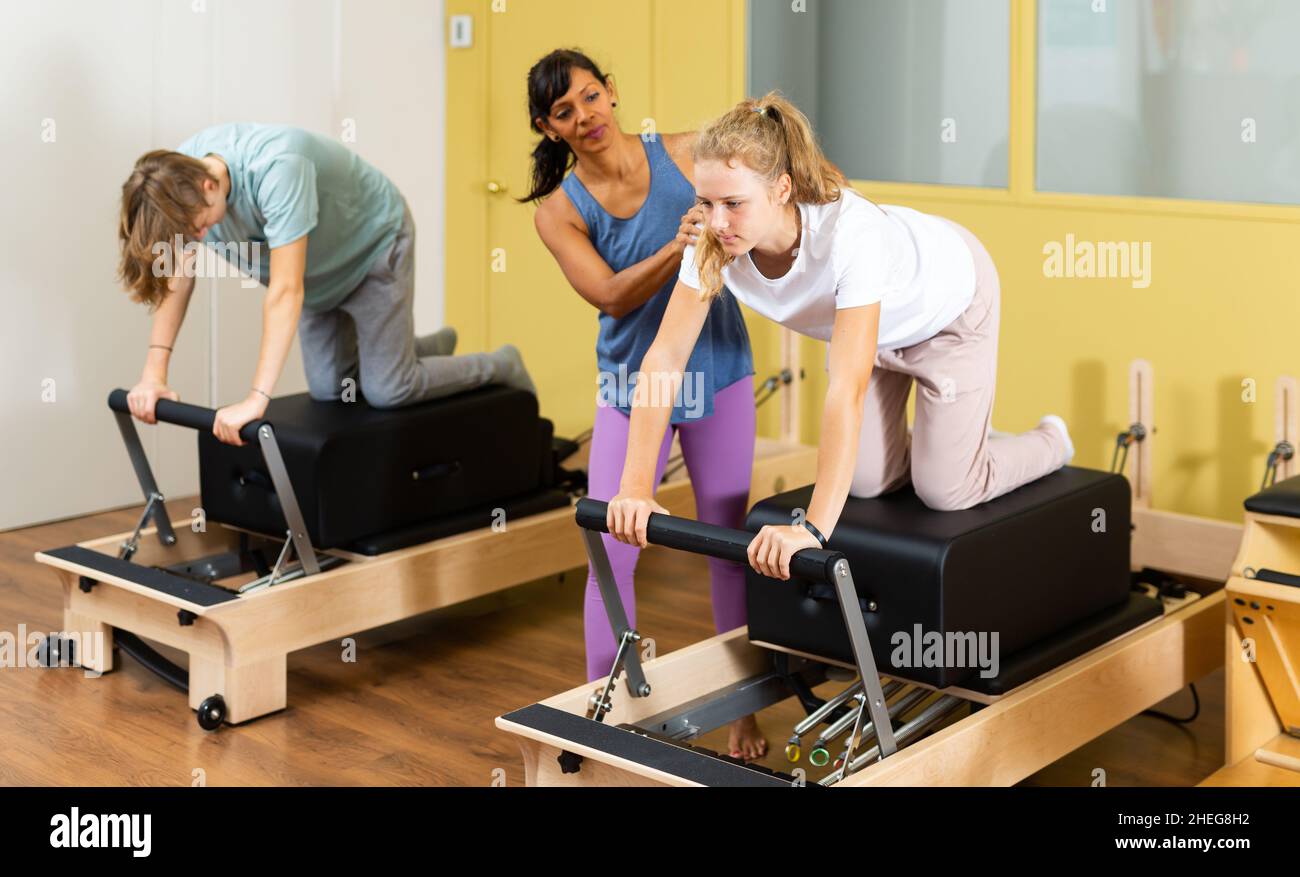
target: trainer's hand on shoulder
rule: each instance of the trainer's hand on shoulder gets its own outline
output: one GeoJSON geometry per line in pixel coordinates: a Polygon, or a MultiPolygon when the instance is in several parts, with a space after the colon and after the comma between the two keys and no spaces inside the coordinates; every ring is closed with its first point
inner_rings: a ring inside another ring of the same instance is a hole
{"type": "Polygon", "coordinates": [[[610,535],[621,542],[643,548],[648,545],[646,534],[649,516],[653,513],[670,514],[667,509],[656,502],[652,496],[627,494],[620,493],[610,500],[607,507],[607,525],[610,535]]]}
{"type": "Polygon", "coordinates": [[[682,216],[678,232],[674,241],[674,245],[679,252],[683,251],[687,245],[697,245],[702,225],[705,221],[703,209],[698,203],[682,216]]]}
{"type": "Polygon", "coordinates": [[[156,420],[155,408],[158,400],[163,399],[174,401],[179,401],[179,395],[164,383],[150,379],[144,379],[135,385],[128,393],[128,407],[133,416],[146,423],[155,424],[156,420]]]}

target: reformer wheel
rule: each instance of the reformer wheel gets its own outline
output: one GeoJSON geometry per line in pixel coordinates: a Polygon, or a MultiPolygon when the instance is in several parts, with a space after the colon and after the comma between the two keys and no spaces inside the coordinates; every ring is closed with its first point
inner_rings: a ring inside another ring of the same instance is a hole
{"type": "Polygon", "coordinates": [[[225,721],[227,714],[227,709],[224,699],[219,693],[209,697],[202,701],[197,710],[197,721],[200,727],[206,731],[213,731],[220,727],[225,721]]]}
{"type": "Polygon", "coordinates": [[[37,650],[37,663],[43,668],[66,667],[76,666],[75,641],[68,637],[56,634],[45,637],[40,643],[37,650]]]}

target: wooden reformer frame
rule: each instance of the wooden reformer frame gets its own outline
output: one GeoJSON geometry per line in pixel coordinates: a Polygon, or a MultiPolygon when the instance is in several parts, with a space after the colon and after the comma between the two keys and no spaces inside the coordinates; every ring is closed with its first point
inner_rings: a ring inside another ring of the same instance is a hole
{"type": "MultiPolygon", "coordinates": [[[[1224,660],[1225,591],[1217,589],[1164,601],[1165,614],[996,698],[954,688],[934,693],[913,708],[921,712],[948,696],[972,705],[968,715],[954,709],[916,741],[853,772],[835,771],[834,787],[938,785],[1012,785],[1215,670],[1224,660]]],[[[626,678],[620,679],[599,723],[584,717],[600,713],[601,687],[588,683],[497,719],[497,727],[518,738],[528,785],[630,785],[789,784],[789,776],[760,777],[732,764],[718,770],[687,749],[674,753],[665,739],[642,731],[681,730],[681,724],[728,699],[744,702],[725,715],[739,716],[763,698],[740,698],[772,671],[771,651],[749,641],[743,627],[646,662],[642,667],[649,694],[633,697],[626,678]],[[635,734],[616,726],[636,726],[635,734]]],[[[1130,428],[1117,439],[1116,455],[1133,453],[1129,469],[1133,493],[1132,567],[1216,582],[1230,580],[1228,596],[1267,584],[1241,579],[1242,526],[1153,508],[1154,383],[1152,365],[1139,359],[1130,366],[1130,428]]],[[[1282,729],[1251,666],[1241,670],[1230,657],[1240,655],[1240,641],[1229,619],[1229,689],[1252,704],[1252,711],[1229,717],[1229,759],[1261,746],[1300,765],[1300,740],[1275,738],[1282,729]]],[[[1278,444],[1296,442],[1295,380],[1283,377],[1278,386],[1278,444]]],[[[1300,521],[1288,520],[1291,555],[1276,568],[1300,570],[1300,521]]],[[[1298,604],[1292,602],[1285,619],[1295,635],[1298,604]]],[[[1277,461],[1278,478],[1290,475],[1290,455],[1277,461]]],[[[1300,662],[1300,639],[1291,639],[1291,661],[1300,662]]],[[[1296,696],[1295,662],[1286,681],[1296,696]]],[[[768,703],[790,696],[788,691],[770,695],[768,703]]],[[[834,663],[813,658],[813,667],[834,663]]]]}
{"type": "MultiPolygon", "coordinates": [[[[270,422],[251,424],[241,433],[247,442],[259,441],[293,531],[277,540],[208,521],[204,532],[172,528],[122,395],[116,415],[148,504],[136,530],[36,554],[34,559],[55,569],[63,591],[63,635],[43,648],[50,665],[73,663],[100,674],[114,669],[114,641],[138,656],[141,641],[163,644],[188,654],[188,671],[177,667],[146,646],[143,661],[186,692],[203,728],[242,723],[287,707],[287,657],[288,653],[577,568],[586,563],[581,541],[574,535],[571,505],[507,521],[504,528],[487,527],[371,557],[334,550],[315,550],[293,518],[301,520],[284,467],[274,465],[279,453],[270,422]],[[291,542],[301,563],[273,585],[242,594],[234,592],[257,577],[237,560],[253,547],[288,555],[291,542]]],[[[758,497],[813,479],[817,449],[783,441],[761,440],[756,449],[752,483],[758,497]]],[[[163,400],[158,408],[158,420],[210,431],[215,411],[163,400]]],[[[676,514],[693,516],[695,502],[685,475],[661,485],[661,501],[676,514]]]]}

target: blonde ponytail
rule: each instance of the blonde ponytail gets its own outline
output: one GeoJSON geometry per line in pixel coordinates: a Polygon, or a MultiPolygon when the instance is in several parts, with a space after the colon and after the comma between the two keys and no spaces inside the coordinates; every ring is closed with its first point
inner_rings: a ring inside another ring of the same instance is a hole
{"type": "MultiPolygon", "coordinates": [[[[711,123],[701,132],[694,149],[694,161],[716,160],[726,164],[735,159],[772,185],[786,172],[790,175],[792,183],[791,199],[796,203],[823,204],[837,201],[848,182],[839,169],[827,159],[818,144],[809,120],[797,107],[776,90],[758,99],[747,99],[711,123]]],[[[707,224],[696,243],[696,263],[700,278],[702,299],[714,299],[723,290],[722,272],[732,259],[707,224]]]]}

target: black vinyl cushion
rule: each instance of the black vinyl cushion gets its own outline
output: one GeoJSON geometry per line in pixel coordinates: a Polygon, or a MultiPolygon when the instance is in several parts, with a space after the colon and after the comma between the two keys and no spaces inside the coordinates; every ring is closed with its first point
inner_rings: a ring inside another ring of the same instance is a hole
{"type": "Polygon", "coordinates": [[[1300,475],[1276,483],[1246,499],[1244,503],[1245,509],[1255,513],[1294,517],[1300,517],[1300,475]]]}
{"type": "Polygon", "coordinates": [[[532,494],[501,500],[496,504],[445,515],[404,528],[360,539],[346,545],[347,550],[367,556],[374,556],[470,531],[493,526],[500,520],[507,528],[510,522],[521,518],[570,505],[570,496],[560,489],[545,489],[532,494]]]}
{"type": "MultiPolygon", "coordinates": [[[[974,634],[998,634],[998,655],[1011,656],[1100,612],[1129,602],[1131,493],[1127,480],[1119,475],[1068,466],[984,504],[962,511],[933,511],[923,504],[909,486],[876,499],[849,498],[827,547],[845,553],[862,604],[876,603],[876,608],[864,614],[879,672],[938,687],[960,684],[969,676],[978,674],[979,667],[893,667],[896,633],[915,639],[917,624],[922,635],[974,634]]],[[[851,663],[853,656],[838,601],[825,588],[798,581],[780,582],[747,570],[749,639],[851,663]]],[[[749,514],[747,528],[754,531],[767,524],[790,524],[795,510],[809,507],[811,485],[761,501],[749,514]]]]}
{"type": "MultiPolygon", "coordinates": [[[[539,417],[537,398],[533,394],[503,387],[491,387],[391,411],[373,408],[362,402],[319,402],[302,393],[271,400],[264,419],[271,423],[313,545],[320,548],[342,547],[475,509],[489,509],[507,499],[534,495],[553,484],[552,423],[539,417]]],[[[199,433],[200,480],[203,506],[208,519],[270,535],[284,534],[287,526],[258,445],[237,448],[221,443],[209,433],[199,433]]]]}

